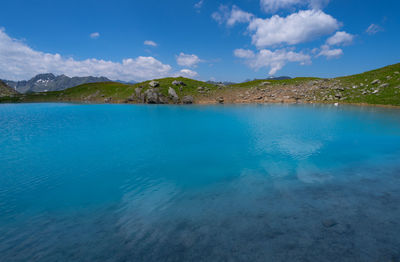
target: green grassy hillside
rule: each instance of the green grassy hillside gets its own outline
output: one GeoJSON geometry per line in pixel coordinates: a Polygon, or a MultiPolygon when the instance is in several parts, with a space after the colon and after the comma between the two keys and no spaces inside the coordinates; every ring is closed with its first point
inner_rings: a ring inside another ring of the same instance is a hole
{"type": "Polygon", "coordinates": [[[285,80],[258,80],[227,86],[215,85],[200,81],[184,78],[170,78],[156,79],[158,86],[153,88],[149,85],[151,81],[130,85],[112,82],[105,82],[80,85],[63,91],[18,95],[0,98],[0,102],[69,102],[114,103],[147,103],[146,94],[148,90],[157,93],[163,103],[181,103],[184,96],[192,96],[195,103],[213,103],[223,97],[225,102],[232,103],[261,103],[292,101],[310,103],[331,103],[335,102],[375,104],[400,106],[400,64],[393,65],[360,74],[332,79],[309,78],[305,77],[285,80]],[[168,91],[170,87],[174,89],[179,99],[174,101],[168,91]],[[181,81],[185,85],[173,85],[173,81],[181,81]]]}

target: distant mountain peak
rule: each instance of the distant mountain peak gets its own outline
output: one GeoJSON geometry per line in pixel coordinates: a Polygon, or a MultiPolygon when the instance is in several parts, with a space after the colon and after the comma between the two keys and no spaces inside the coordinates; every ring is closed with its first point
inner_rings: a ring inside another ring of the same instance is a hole
{"type": "Polygon", "coordinates": [[[29,80],[19,81],[13,81],[3,80],[6,84],[21,93],[32,92],[37,92],[58,91],[67,89],[76,86],[83,84],[89,83],[102,82],[107,82],[112,81],[105,77],[95,77],[91,76],[83,77],[69,77],[64,74],[57,76],[51,73],[43,73],[35,76],[29,80]]]}

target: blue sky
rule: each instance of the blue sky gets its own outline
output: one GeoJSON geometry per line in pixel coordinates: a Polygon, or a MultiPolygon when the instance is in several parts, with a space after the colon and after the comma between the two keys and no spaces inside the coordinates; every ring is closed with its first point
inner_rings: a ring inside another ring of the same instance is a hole
{"type": "Polygon", "coordinates": [[[0,20],[0,78],[15,80],[27,79],[38,73],[50,72],[72,76],[101,75],[114,79],[139,81],[158,77],[183,75],[203,80],[234,81],[256,78],[265,78],[271,75],[308,76],[331,77],[356,73],[400,62],[400,2],[393,0],[373,1],[337,0],[267,0],[213,1],[209,0],[131,1],[116,0],[112,1],[92,0],[82,1],[15,0],[3,2],[0,20]]]}

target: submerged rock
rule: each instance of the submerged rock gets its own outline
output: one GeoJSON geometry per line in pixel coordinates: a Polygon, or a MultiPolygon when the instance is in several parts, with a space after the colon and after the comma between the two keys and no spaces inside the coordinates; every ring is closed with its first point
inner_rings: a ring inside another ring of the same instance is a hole
{"type": "Polygon", "coordinates": [[[335,220],[331,219],[327,219],[327,220],[322,221],[322,225],[327,228],[329,228],[333,227],[338,224],[335,220]]]}

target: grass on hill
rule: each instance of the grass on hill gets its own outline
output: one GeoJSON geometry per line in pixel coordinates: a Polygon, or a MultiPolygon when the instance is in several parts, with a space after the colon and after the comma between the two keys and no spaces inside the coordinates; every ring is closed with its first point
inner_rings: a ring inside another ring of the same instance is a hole
{"type": "MultiPolygon", "coordinates": [[[[268,82],[275,88],[282,86],[290,87],[293,86],[306,85],[312,81],[324,80],[324,85],[330,86],[329,93],[334,97],[339,91],[341,96],[347,98],[343,100],[337,100],[338,102],[392,105],[400,106],[400,63],[360,74],[330,79],[324,79],[309,77],[301,77],[292,79],[278,80],[258,80],[241,83],[223,87],[217,85],[182,77],[174,78],[155,79],[161,84],[158,88],[161,94],[168,98],[168,88],[173,87],[180,98],[186,95],[191,95],[194,97],[206,96],[213,97],[220,95],[226,94],[233,90],[237,90],[260,86],[264,82],[268,82]],[[181,89],[172,85],[173,80],[182,81],[187,85],[181,89]],[[211,90],[206,94],[200,94],[197,89],[200,86],[211,90]],[[379,84],[370,84],[375,80],[380,80],[379,84]],[[338,85],[342,90],[333,89],[338,85]],[[383,83],[387,85],[382,87],[383,83]]],[[[149,81],[130,85],[113,82],[107,82],[86,84],[60,91],[19,95],[12,97],[4,97],[0,98],[0,102],[43,102],[72,101],[79,102],[86,101],[103,103],[105,99],[111,98],[111,102],[118,103],[125,102],[135,94],[135,89],[140,87],[143,93],[149,88],[149,81]]],[[[313,102],[323,102],[322,97],[317,95],[319,101],[313,102]]],[[[134,102],[140,102],[135,98],[134,102]]]]}
{"type": "Polygon", "coordinates": [[[311,77],[296,77],[298,78],[279,80],[271,80],[267,79],[261,80],[256,80],[235,84],[230,86],[230,87],[235,88],[249,88],[253,87],[258,86],[265,82],[269,82],[272,85],[294,85],[303,84],[307,82],[315,80],[319,80],[321,78],[311,77]]]}
{"type": "Polygon", "coordinates": [[[359,74],[336,78],[336,80],[340,81],[340,85],[348,88],[343,93],[349,99],[345,102],[354,103],[379,104],[384,105],[400,105],[400,63],[359,74]],[[378,80],[381,82],[377,84],[371,84],[374,80],[378,80]],[[379,88],[382,84],[387,84],[388,86],[379,88]],[[374,94],[374,90],[378,90],[380,91],[374,94]]]}

